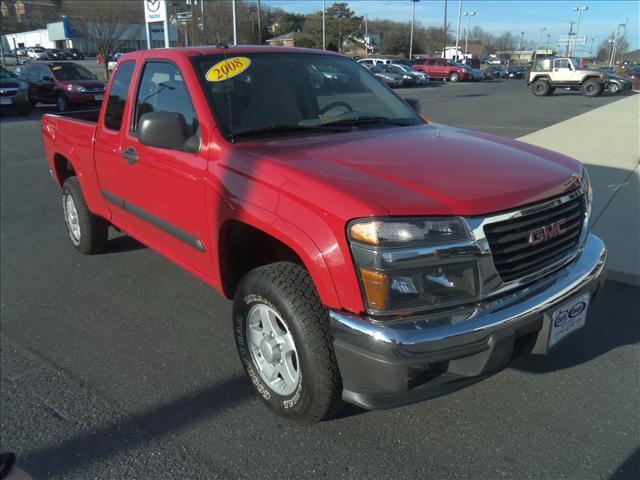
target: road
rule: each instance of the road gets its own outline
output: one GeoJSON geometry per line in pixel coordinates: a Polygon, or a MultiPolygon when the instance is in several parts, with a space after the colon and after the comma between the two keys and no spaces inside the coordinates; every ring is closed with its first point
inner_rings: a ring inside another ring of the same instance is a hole
{"type": "MultiPolygon", "coordinates": [[[[639,419],[640,361],[638,310],[639,289],[610,281],[592,306],[587,325],[547,356],[523,359],[484,381],[447,396],[396,409],[368,412],[349,406],[339,418],[309,427],[293,425],[271,415],[256,397],[244,377],[231,335],[230,305],[200,281],[133,240],[114,234],[105,254],[81,257],[70,246],[62,218],[58,190],[47,171],[39,134],[38,113],[29,118],[4,117],[0,120],[1,242],[0,449],[17,452],[22,466],[38,478],[358,478],[581,479],[588,478],[631,479],[640,477],[639,419]]],[[[537,99],[519,82],[447,85],[402,93],[422,98],[426,114],[435,121],[477,128],[516,137],[615,99],[606,97],[591,99],[576,95],[537,99]]]]}

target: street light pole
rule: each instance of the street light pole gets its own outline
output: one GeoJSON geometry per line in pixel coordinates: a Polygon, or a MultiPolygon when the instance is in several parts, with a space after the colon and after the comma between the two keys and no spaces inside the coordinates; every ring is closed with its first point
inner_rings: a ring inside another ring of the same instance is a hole
{"type": "Polygon", "coordinates": [[[465,48],[464,57],[466,60],[468,48],[468,40],[470,25],[470,21],[472,16],[475,16],[476,12],[474,11],[469,11],[464,13],[464,16],[468,17],[468,25],[466,30],[465,41],[465,48]]]}
{"type": "Polygon", "coordinates": [[[232,11],[233,31],[233,44],[237,46],[237,35],[236,14],[236,0],[232,0],[232,11]]]}
{"type": "Polygon", "coordinates": [[[456,61],[459,61],[459,34],[461,21],[462,11],[462,0],[459,0],[458,19],[457,23],[456,36],[455,53],[456,57],[456,61]]]}
{"type": "MultiPolygon", "coordinates": [[[[579,33],[581,17],[582,12],[588,10],[588,6],[579,6],[573,8],[573,11],[577,11],[578,13],[578,18],[575,35],[575,39],[573,43],[573,47],[571,49],[571,56],[575,56],[575,47],[577,39],[579,33]]],[[[571,38],[569,38],[570,46],[571,44],[571,38]]]]}
{"type": "Polygon", "coordinates": [[[322,44],[323,50],[326,50],[326,22],[325,18],[326,8],[326,0],[323,0],[323,4],[322,23],[322,44]]]}
{"type": "Polygon", "coordinates": [[[415,14],[416,3],[420,0],[411,0],[412,4],[412,20],[411,24],[410,43],[409,60],[413,59],[412,58],[413,36],[414,36],[415,14]]]}
{"type": "Polygon", "coordinates": [[[522,51],[524,47],[524,40],[525,32],[521,32],[520,46],[520,50],[522,51]]]}

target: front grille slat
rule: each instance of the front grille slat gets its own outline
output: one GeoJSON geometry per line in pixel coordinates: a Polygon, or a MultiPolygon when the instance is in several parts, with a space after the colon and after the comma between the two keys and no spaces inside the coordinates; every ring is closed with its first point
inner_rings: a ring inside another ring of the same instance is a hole
{"type": "Polygon", "coordinates": [[[484,230],[493,257],[494,265],[504,282],[510,282],[535,273],[544,269],[558,262],[569,255],[577,249],[582,230],[585,211],[583,196],[579,196],[564,203],[533,214],[485,225],[484,230]],[[565,232],[553,238],[549,238],[535,245],[529,243],[531,232],[553,224],[564,219],[562,226],[565,232]]]}

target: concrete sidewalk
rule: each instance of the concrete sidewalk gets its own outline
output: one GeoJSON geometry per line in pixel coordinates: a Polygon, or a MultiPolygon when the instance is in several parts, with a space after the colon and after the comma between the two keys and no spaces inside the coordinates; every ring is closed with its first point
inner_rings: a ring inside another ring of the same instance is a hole
{"type": "Polygon", "coordinates": [[[594,205],[591,224],[592,232],[603,238],[609,249],[608,278],[640,286],[640,95],[635,94],[566,121],[525,136],[519,140],[557,151],[577,159],[587,165],[594,191],[594,205]]]}

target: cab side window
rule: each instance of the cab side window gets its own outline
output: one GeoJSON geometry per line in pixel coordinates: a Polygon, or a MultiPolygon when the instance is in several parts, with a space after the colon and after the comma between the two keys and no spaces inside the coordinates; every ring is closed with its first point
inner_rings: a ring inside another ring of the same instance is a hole
{"type": "Polygon", "coordinates": [[[570,67],[569,60],[567,59],[555,59],[554,62],[554,68],[561,69],[569,69],[570,67]]]}
{"type": "Polygon", "coordinates": [[[120,130],[125,109],[128,92],[135,66],[135,61],[126,61],[119,65],[115,74],[110,90],[105,113],[104,122],[105,126],[112,130],[120,130]]]}
{"type": "Polygon", "coordinates": [[[148,62],[145,66],[138,90],[134,125],[132,130],[137,131],[140,118],[146,113],[155,112],[165,112],[180,113],[184,117],[187,128],[187,133],[190,137],[198,130],[198,121],[183,77],[177,66],[171,63],[163,62],[148,62]]]}
{"type": "Polygon", "coordinates": [[[431,66],[432,66],[436,64],[436,60],[434,59],[430,59],[427,64],[431,66]]]}

